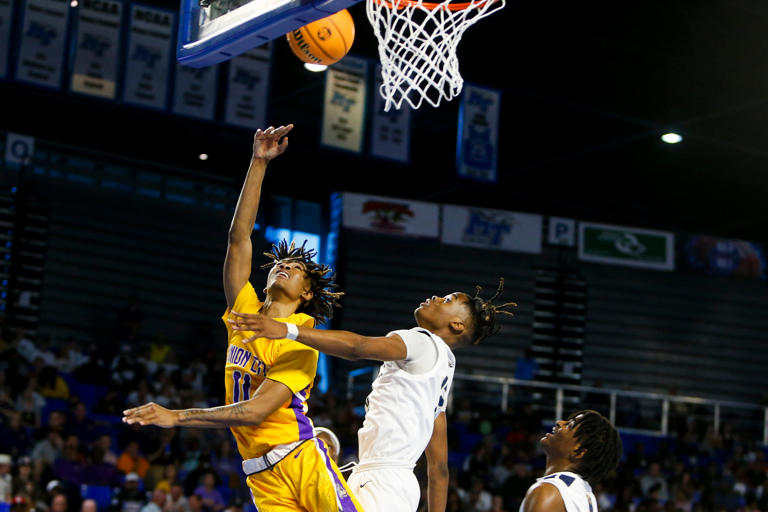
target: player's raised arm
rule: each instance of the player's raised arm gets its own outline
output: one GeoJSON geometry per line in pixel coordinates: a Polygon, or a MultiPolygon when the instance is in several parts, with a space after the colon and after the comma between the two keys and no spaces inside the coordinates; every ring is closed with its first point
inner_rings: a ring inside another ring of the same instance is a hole
{"type": "Polygon", "coordinates": [[[447,495],[449,480],[447,435],[447,422],[445,412],[441,412],[435,419],[432,436],[426,448],[425,452],[427,460],[428,480],[428,512],[444,512],[447,505],[447,495]]]}
{"type": "Polygon", "coordinates": [[[271,127],[265,130],[258,129],[254,136],[253,153],[247,175],[241,191],[229,231],[228,245],[223,272],[223,284],[228,307],[232,307],[238,294],[250,277],[252,252],[251,235],[256,219],[265,171],[269,161],[284,152],[288,144],[288,137],[283,138],[294,126],[290,124],[276,128],[271,127]]]}
{"type": "Polygon", "coordinates": [[[350,360],[368,359],[382,361],[397,361],[406,359],[407,353],[405,342],[396,334],[380,337],[371,337],[363,336],[353,332],[337,330],[320,330],[307,327],[290,325],[282,322],[275,321],[262,315],[244,314],[232,311],[233,318],[228,319],[234,330],[253,332],[252,336],[244,340],[247,343],[259,338],[280,339],[286,338],[293,339],[324,353],[350,360]],[[291,328],[296,329],[295,333],[289,332],[291,328]]]}

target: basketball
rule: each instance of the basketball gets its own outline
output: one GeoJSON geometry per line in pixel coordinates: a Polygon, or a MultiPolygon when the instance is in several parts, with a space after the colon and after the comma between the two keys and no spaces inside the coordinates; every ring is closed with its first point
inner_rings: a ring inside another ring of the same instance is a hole
{"type": "Polygon", "coordinates": [[[355,29],[352,15],[345,9],[327,17],[310,23],[287,34],[287,38],[293,53],[306,63],[329,65],[336,63],[346,55],[351,47],[354,39],[355,29]]]}

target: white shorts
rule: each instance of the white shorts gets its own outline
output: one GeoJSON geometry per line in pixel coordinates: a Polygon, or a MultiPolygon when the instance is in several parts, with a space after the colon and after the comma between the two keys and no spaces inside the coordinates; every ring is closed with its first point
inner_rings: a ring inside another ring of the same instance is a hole
{"type": "Polygon", "coordinates": [[[377,467],[360,470],[356,468],[347,480],[348,485],[360,504],[366,512],[416,512],[421,496],[421,490],[417,479],[412,469],[389,467],[377,467]]]}

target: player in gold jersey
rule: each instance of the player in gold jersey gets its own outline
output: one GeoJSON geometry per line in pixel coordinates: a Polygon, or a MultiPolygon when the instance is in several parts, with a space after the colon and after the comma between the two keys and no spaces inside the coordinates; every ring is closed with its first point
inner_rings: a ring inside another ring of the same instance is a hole
{"type": "Polygon", "coordinates": [[[252,264],[251,232],[256,219],[263,179],[268,162],[284,152],[288,144],[287,134],[293,125],[256,131],[251,162],[240,196],[229,232],[229,242],[224,267],[223,284],[228,307],[222,318],[227,326],[228,344],[225,372],[226,406],[201,409],[170,410],[153,403],[125,411],[123,421],[130,424],[153,425],[168,428],[176,426],[230,428],[237,442],[248,484],[258,510],[273,512],[301,511],[316,512],[362,511],[323,443],[314,437],[314,429],[306,407],[316,373],[318,352],[289,338],[276,341],[261,339],[246,344],[247,333],[235,331],[227,321],[233,311],[263,315],[281,322],[310,327],[329,318],[340,294],[333,291],[335,287],[328,267],[313,262],[314,251],[280,242],[267,255],[272,259],[265,289],[266,299],[261,302],[249,280],[252,264]]]}

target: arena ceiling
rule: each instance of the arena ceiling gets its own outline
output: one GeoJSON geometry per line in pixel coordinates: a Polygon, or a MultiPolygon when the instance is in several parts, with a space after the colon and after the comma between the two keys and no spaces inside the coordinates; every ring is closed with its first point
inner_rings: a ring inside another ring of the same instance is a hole
{"type": "MultiPolygon", "coordinates": [[[[347,190],[567,216],[591,220],[705,233],[768,242],[768,6],[757,0],[540,2],[514,0],[501,12],[470,28],[459,47],[462,74],[470,82],[503,90],[499,184],[485,185],[456,179],[454,166],[457,111],[456,101],[436,109],[424,105],[414,116],[411,165],[400,165],[318,147],[322,109],[323,75],[306,72],[282,40],[277,42],[270,107],[274,123],[296,123],[289,153],[273,166],[267,192],[323,200],[330,190],[347,190]],[[680,132],[685,141],[672,146],[661,142],[659,136],[669,130],[680,132]]],[[[242,178],[248,159],[250,133],[214,123],[200,123],[123,106],[98,104],[79,98],[7,83],[0,85],[4,110],[0,127],[137,158],[242,178]],[[207,162],[196,159],[200,150],[211,154],[207,162]]],[[[357,37],[351,53],[375,58],[377,49],[361,4],[351,10],[357,24],[357,37]]],[[[177,8],[173,0],[153,0],[154,4],[177,8]]]]}

